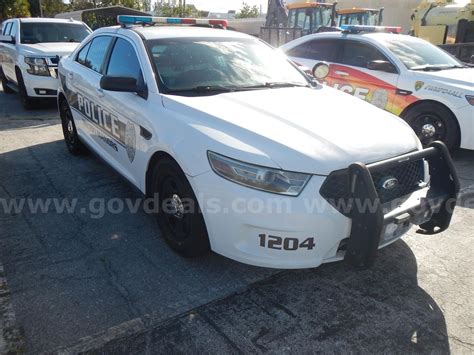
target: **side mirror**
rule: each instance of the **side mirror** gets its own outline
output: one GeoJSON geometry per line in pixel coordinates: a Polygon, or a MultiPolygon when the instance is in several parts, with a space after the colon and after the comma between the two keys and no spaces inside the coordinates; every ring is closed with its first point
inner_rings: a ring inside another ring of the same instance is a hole
{"type": "Polygon", "coordinates": [[[382,71],[390,73],[397,73],[395,66],[391,63],[387,61],[381,60],[375,60],[367,63],[367,69],[372,70],[382,71]]]}
{"type": "Polygon", "coordinates": [[[0,35],[0,42],[3,43],[15,44],[15,38],[11,36],[7,35],[0,35]]]}
{"type": "Polygon", "coordinates": [[[131,77],[127,77],[111,76],[104,75],[100,81],[100,88],[107,91],[126,92],[136,93],[146,99],[147,95],[147,88],[143,85],[139,85],[136,79],[131,77]]]}
{"type": "Polygon", "coordinates": [[[329,64],[324,62],[320,62],[315,65],[312,70],[312,73],[315,78],[319,80],[323,80],[328,76],[330,72],[330,68],[329,64]]]}

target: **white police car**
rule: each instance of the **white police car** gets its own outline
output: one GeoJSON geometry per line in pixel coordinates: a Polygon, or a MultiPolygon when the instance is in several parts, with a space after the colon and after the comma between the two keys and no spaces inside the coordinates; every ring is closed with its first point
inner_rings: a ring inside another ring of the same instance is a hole
{"type": "Polygon", "coordinates": [[[244,34],[218,29],[126,25],[137,22],[190,22],[195,20],[118,16],[124,26],[99,29],[86,39],[76,51],[60,62],[58,102],[66,144],[71,153],[78,154],[87,146],[147,195],[156,196],[160,211],[157,216],[163,236],[173,249],[185,256],[197,256],[211,249],[230,258],[246,263],[274,268],[305,268],[345,258],[355,265],[371,265],[378,249],[398,239],[415,223],[429,234],[448,227],[459,186],[448,152],[441,142],[423,150],[417,137],[405,122],[360,100],[312,82],[284,56],[259,40],[244,34]]]}
{"type": "Polygon", "coordinates": [[[405,119],[412,127],[424,145],[429,145],[432,141],[441,140],[451,149],[459,146],[468,149],[474,149],[474,70],[437,47],[421,39],[399,34],[400,28],[394,27],[360,26],[341,26],[345,31],[309,35],[286,44],[280,48],[294,61],[309,68],[313,68],[318,65],[315,75],[326,84],[372,103],[405,119]]]}

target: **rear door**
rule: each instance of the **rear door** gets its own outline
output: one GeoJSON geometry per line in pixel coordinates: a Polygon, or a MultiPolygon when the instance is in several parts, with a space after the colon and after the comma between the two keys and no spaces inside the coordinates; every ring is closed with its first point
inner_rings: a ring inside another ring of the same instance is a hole
{"type": "Polygon", "coordinates": [[[66,83],[66,87],[65,91],[68,97],[69,104],[72,110],[74,119],[78,132],[82,139],[107,161],[112,164],[113,158],[112,151],[114,146],[114,140],[107,140],[111,145],[104,144],[105,139],[111,132],[110,116],[102,110],[104,103],[104,96],[102,92],[98,90],[103,73],[111,47],[113,41],[113,37],[108,35],[99,35],[88,42],[79,50],[64,78],[66,83]]]}
{"type": "Polygon", "coordinates": [[[342,40],[336,39],[316,39],[307,41],[297,46],[286,52],[287,55],[295,62],[299,65],[306,67],[311,70],[317,64],[321,62],[326,62],[329,64],[334,63],[337,59],[342,48],[342,40]]]}

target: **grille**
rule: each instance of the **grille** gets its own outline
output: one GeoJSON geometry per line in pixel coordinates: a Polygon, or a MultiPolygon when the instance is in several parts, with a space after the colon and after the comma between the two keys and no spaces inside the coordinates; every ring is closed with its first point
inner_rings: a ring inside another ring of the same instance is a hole
{"type": "Polygon", "coordinates": [[[57,57],[53,57],[49,58],[49,59],[51,63],[51,64],[56,65],[59,63],[59,58],[60,60],[59,56],[55,56],[57,57]]]}
{"type": "MultiPolygon", "coordinates": [[[[424,165],[423,160],[419,160],[400,164],[396,167],[372,174],[372,179],[381,203],[386,203],[409,194],[421,188],[421,184],[424,179],[424,165]],[[395,178],[399,181],[398,186],[391,190],[384,189],[383,184],[389,178],[395,178]]],[[[348,206],[347,202],[350,197],[349,179],[347,170],[340,170],[332,173],[328,176],[320,190],[320,194],[334,207],[339,210],[343,207],[348,206]]],[[[342,211],[345,215],[349,211],[342,211]]]]}

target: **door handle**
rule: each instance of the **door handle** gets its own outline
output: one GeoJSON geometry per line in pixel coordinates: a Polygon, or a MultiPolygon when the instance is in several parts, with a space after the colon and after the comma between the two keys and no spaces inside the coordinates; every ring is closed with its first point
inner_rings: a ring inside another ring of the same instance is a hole
{"type": "Polygon", "coordinates": [[[69,79],[73,79],[74,76],[72,72],[68,72],[68,77],[69,79]]]}
{"type": "Polygon", "coordinates": [[[98,97],[100,98],[104,97],[105,93],[104,92],[101,88],[96,88],[96,92],[98,97]]]}
{"type": "Polygon", "coordinates": [[[335,74],[341,76],[349,76],[349,73],[342,71],[335,71],[335,74]]]}

